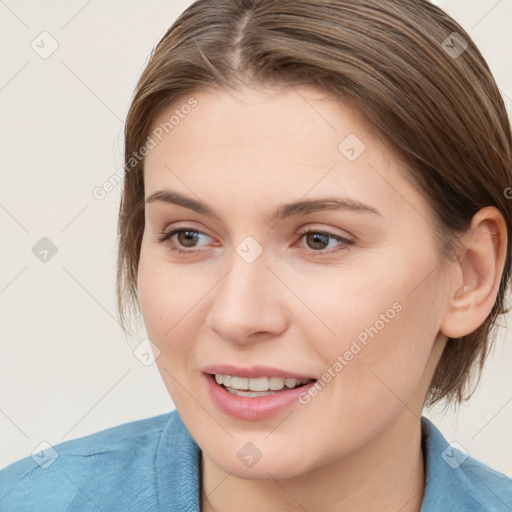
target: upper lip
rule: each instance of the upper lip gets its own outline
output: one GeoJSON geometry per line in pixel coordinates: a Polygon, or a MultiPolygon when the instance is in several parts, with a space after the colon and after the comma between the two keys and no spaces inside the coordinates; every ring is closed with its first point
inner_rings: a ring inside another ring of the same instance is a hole
{"type": "Polygon", "coordinates": [[[295,378],[296,380],[312,379],[316,380],[315,377],[308,375],[301,374],[291,371],[275,368],[263,366],[240,367],[229,364],[219,364],[217,365],[209,365],[203,368],[203,372],[209,374],[218,374],[243,377],[248,378],[271,377],[295,378]]]}

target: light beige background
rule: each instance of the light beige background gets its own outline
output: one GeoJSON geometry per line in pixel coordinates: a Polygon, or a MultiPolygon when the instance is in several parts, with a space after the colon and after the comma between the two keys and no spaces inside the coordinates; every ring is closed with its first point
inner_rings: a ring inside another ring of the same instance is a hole
{"type": "MultiPolygon", "coordinates": [[[[140,340],[124,341],[115,314],[115,232],[120,186],[100,201],[91,192],[122,166],[123,123],[135,84],[154,45],[191,0],[174,1],[152,0],[141,2],[57,1],[35,2],[8,0],[0,2],[0,40],[2,48],[2,65],[0,69],[0,158],[3,182],[0,191],[1,266],[0,277],[1,337],[0,468],[31,453],[44,441],[55,444],[126,422],[166,412],[174,407],[164,387],[155,365],[145,366],[131,352],[140,340]],[[59,251],[44,264],[32,252],[32,248],[42,237],[48,237],[59,251]],[[38,52],[50,51],[53,37],[59,47],[45,60],[30,45],[38,45],[38,52]]],[[[473,456],[512,476],[512,331],[504,328],[476,395],[458,414],[441,415],[440,410],[429,414],[450,441],[457,441],[473,456]]],[[[448,0],[438,3],[468,30],[485,56],[510,107],[512,95],[512,35],[510,30],[512,0],[448,0]]]]}

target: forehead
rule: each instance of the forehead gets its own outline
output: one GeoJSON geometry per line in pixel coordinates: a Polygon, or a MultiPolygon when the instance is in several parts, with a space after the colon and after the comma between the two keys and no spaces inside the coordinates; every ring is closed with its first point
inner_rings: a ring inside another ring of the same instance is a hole
{"type": "Polygon", "coordinates": [[[167,127],[145,159],[144,176],[146,195],[165,187],[212,197],[213,190],[220,204],[231,199],[233,192],[247,199],[263,193],[268,200],[286,193],[292,199],[326,193],[349,195],[374,202],[379,210],[399,213],[412,208],[427,216],[427,206],[422,195],[401,176],[402,163],[398,156],[382,142],[364,116],[350,104],[312,87],[272,89],[245,89],[235,93],[213,90],[203,91],[190,96],[196,101],[196,107],[180,112],[180,105],[185,105],[190,98],[185,98],[162,111],[152,124],[152,133],[159,127],[167,127]],[[169,130],[169,119],[176,117],[174,125],[169,130]]]}
{"type": "MultiPolygon", "coordinates": [[[[253,156],[257,151],[260,161],[267,155],[284,159],[298,155],[308,160],[304,163],[318,165],[319,157],[323,161],[338,155],[338,146],[346,134],[352,134],[369,143],[370,131],[363,117],[358,111],[325,92],[312,87],[279,87],[275,88],[246,88],[239,91],[206,90],[192,95],[197,104],[189,113],[178,120],[175,115],[175,124],[171,131],[175,145],[190,141],[201,145],[200,150],[189,154],[187,158],[217,159],[221,158],[230,160],[253,156]]],[[[154,122],[152,129],[163,127],[187,102],[187,98],[183,98],[161,112],[154,122]]],[[[156,150],[146,160],[151,161],[153,156],[158,155],[156,150]]]]}

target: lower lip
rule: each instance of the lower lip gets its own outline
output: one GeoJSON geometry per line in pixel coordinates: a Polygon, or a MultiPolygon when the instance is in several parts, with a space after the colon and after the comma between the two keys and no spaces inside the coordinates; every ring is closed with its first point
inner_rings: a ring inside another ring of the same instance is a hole
{"type": "Polygon", "coordinates": [[[229,393],[225,388],[216,383],[214,376],[205,374],[204,375],[209,394],[213,402],[225,413],[236,418],[253,421],[268,418],[277,414],[298,401],[299,396],[313,386],[315,381],[299,387],[282,391],[278,391],[273,394],[257,397],[243,397],[229,393]]]}

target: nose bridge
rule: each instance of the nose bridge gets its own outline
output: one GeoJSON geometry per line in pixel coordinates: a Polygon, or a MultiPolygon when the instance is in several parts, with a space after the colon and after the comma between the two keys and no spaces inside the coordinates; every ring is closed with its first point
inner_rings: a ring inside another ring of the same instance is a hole
{"type": "Polygon", "coordinates": [[[248,319],[252,315],[251,311],[254,311],[259,308],[258,304],[262,301],[262,294],[268,279],[267,273],[270,273],[266,265],[266,259],[262,254],[252,261],[244,259],[244,256],[240,256],[239,250],[247,250],[246,254],[250,254],[250,250],[240,244],[232,258],[232,264],[229,272],[221,284],[215,301],[221,304],[225,312],[231,311],[233,315],[233,319],[238,318],[240,322],[244,317],[248,319]]]}
{"type": "Polygon", "coordinates": [[[230,256],[230,270],[221,286],[221,290],[222,300],[230,302],[236,302],[237,297],[247,304],[251,300],[258,301],[256,294],[259,288],[258,283],[263,284],[269,277],[265,275],[270,272],[267,267],[268,261],[269,251],[264,249],[263,245],[252,236],[248,235],[243,238],[240,242],[232,247],[232,253],[230,256]]]}
{"type": "Polygon", "coordinates": [[[271,271],[267,267],[268,259],[262,248],[255,240],[248,237],[235,247],[232,256],[230,269],[218,285],[214,297],[214,304],[209,316],[208,323],[220,334],[224,337],[240,343],[246,341],[253,333],[274,333],[283,328],[283,317],[278,306],[279,300],[279,292],[274,281],[278,281],[271,271]]]}

